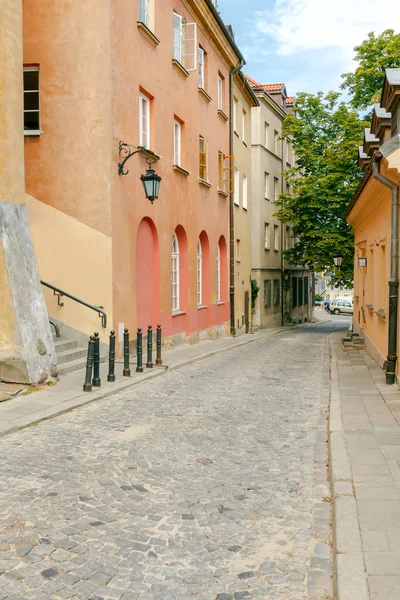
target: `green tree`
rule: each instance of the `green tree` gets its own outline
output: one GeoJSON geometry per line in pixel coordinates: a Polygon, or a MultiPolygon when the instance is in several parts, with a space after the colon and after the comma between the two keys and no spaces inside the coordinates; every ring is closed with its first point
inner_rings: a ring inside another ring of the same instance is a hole
{"type": "Polygon", "coordinates": [[[351,97],[350,103],[352,107],[358,110],[365,110],[370,108],[374,103],[379,102],[383,80],[386,68],[400,67],[400,34],[395,34],[394,30],[389,29],[377,36],[372,32],[368,34],[368,38],[353,49],[356,53],[355,60],[358,66],[354,72],[342,75],[343,81],[341,88],[348,91],[351,97]]]}
{"type": "Polygon", "coordinates": [[[350,284],[353,278],[353,232],[344,217],[345,210],[360,180],[362,174],[357,165],[357,146],[361,143],[364,129],[368,123],[360,119],[357,112],[339,100],[341,94],[332,92],[324,96],[321,92],[315,95],[304,93],[299,94],[296,101],[297,117],[290,115],[285,119],[283,137],[291,140],[297,159],[295,166],[285,172],[285,178],[292,187],[291,194],[283,194],[276,203],[280,207],[277,215],[281,221],[291,225],[295,242],[292,248],[286,251],[286,256],[292,264],[301,264],[317,271],[332,271],[336,283],[350,284]],[[335,269],[331,256],[338,251],[342,251],[345,257],[341,269],[335,269]]]}

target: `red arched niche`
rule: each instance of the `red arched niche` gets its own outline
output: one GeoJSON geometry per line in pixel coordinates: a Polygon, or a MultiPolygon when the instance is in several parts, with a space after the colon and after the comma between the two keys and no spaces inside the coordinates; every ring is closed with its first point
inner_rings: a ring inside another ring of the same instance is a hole
{"type": "Polygon", "coordinates": [[[227,246],[226,241],[223,235],[221,235],[218,242],[220,258],[220,302],[227,302],[228,294],[228,273],[227,250],[227,246]]]}
{"type": "Polygon", "coordinates": [[[200,234],[199,238],[201,243],[202,255],[202,304],[208,307],[211,303],[211,289],[210,266],[210,249],[209,240],[206,232],[203,230],[200,234]]]}
{"type": "Polygon", "coordinates": [[[187,312],[189,307],[189,281],[188,258],[188,244],[186,232],[182,226],[178,225],[175,230],[176,235],[178,239],[179,251],[179,309],[182,311],[187,312]]]}
{"type": "Polygon", "coordinates": [[[136,295],[137,317],[137,324],[143,331],[147,330],[148,325],[152,325],[154,330],[159,320],[160,304],[160,277],[159,254],[159,245],[157,231],[153,221],[147,217],[140,222],[136,238],[136,295]]]}

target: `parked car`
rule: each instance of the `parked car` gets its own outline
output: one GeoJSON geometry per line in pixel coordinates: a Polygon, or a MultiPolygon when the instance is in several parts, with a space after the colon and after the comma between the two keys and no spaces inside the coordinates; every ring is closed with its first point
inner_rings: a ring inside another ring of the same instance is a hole
{"type": "Polygon", "coordinates": [[[353,304],[350,299],[341,299],[337,298],[332,300],[329,306],[329,310],[332,314],[339,315],[340,313],[349,314],[353,314],[353,304]]]}

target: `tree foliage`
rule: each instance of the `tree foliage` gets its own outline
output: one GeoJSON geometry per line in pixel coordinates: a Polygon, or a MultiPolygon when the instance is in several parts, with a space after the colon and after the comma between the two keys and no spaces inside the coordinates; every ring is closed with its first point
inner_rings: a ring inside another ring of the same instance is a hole
{"type": "Polygon", "coordinates": [[[317,271],[330,271],[334,273],[333,278],[336,283],[350,284],[353,278],[353,232],[344,217],[345,210],[361,178],[361,172],[357,165],[357,146],[361,144],[364,128],[369,124],[360,119],[356,111],[340,100],[340,93],[329,92],[325,97],[321,92],[315,95],[304,93],[299,94],[296,101],[297,117],[290,115],[284,121],[283,137],[291,140],[297,159],[295,166],[285,172],[285,178],[292,187],[292,193],[282,195],[276,203],[279,207],[278,216],[283,222],[291,225],[296,244],[285,253],[291,264],[301,264],[317,271]],[[341,269],[334,269],[332,255],[341,250],[345,256],[341,269]]]}
{"type": "Polygon", "coordinates": [[[353,49],[356,53],[355,57],[355,61],[358,65],[354,73],[347,73],[342,75],[343,81],[341,88],[348,91],[351,96],[350,105],[357,110],[365,110],[371,107],[374,103],[379,102],[382,85],[386,68],[400,67],[400,34],[395,34],[394,30],[389,29],[377,36],[372,32],[368,34],[368,38],[353,49]]]}

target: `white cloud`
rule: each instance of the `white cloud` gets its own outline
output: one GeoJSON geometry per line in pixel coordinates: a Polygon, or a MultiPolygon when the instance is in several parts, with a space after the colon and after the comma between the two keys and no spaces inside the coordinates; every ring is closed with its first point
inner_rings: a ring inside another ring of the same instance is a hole
{"type": "Polygon", "coordinates": [[[362,42],[370,31],[380,33],[385,29],[391,28],[398,29],[400,25],[399,0],[276,0],[272,9],[267,11],[256,11],[256,27],[258,32],[272,37],[277,45],[277,54],[284,55],[292,55],[298,52],[330,48],[334,48],[340,61],[348,64],[349,68],[352,59],[354,46],[362,42]]]}

